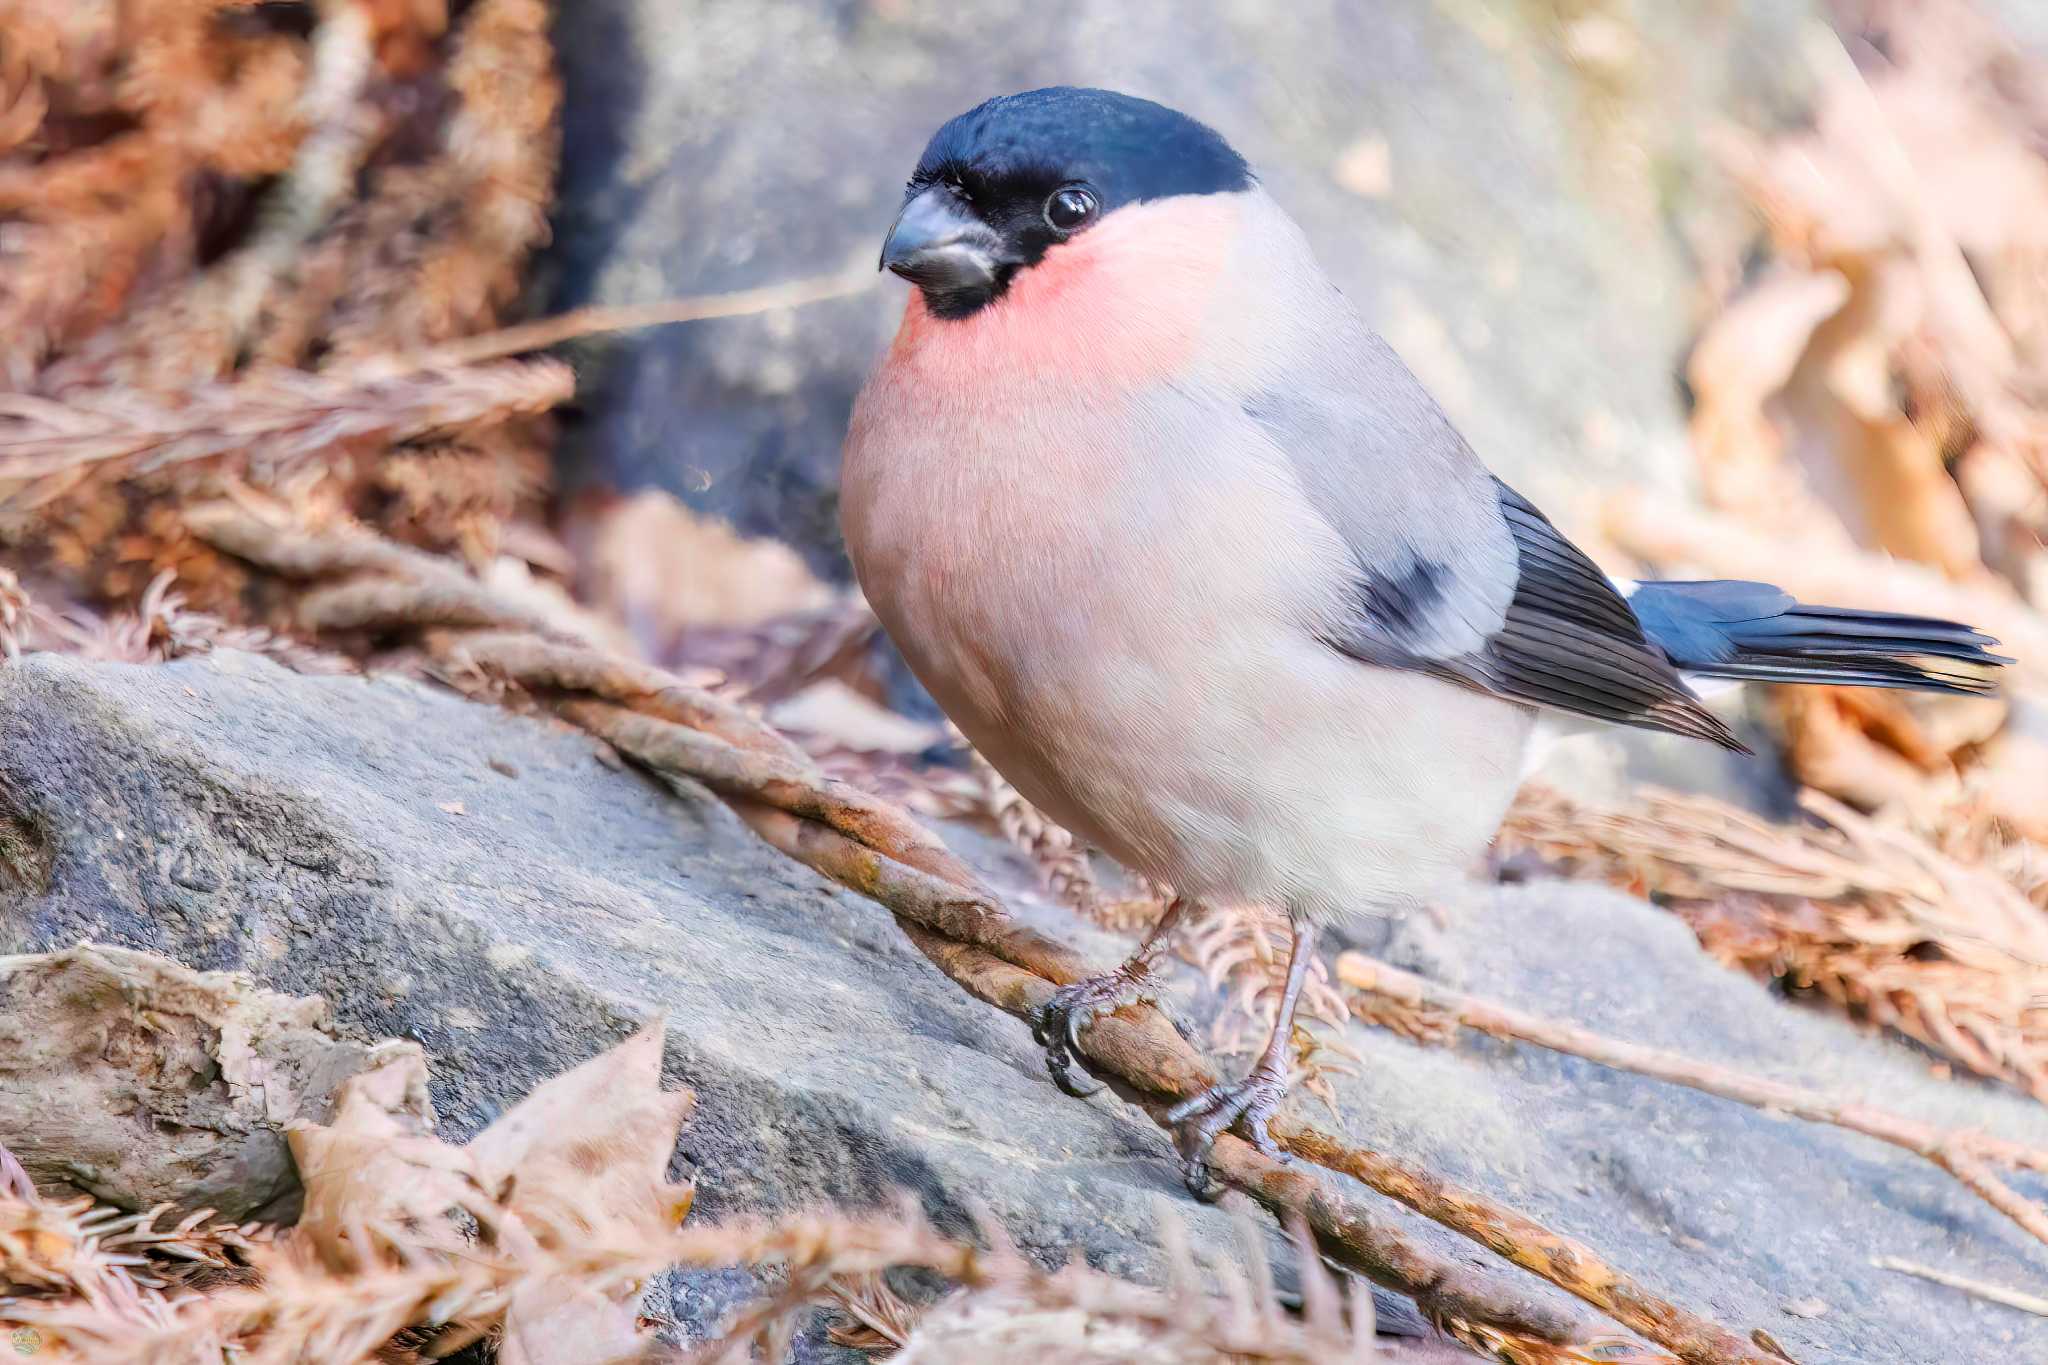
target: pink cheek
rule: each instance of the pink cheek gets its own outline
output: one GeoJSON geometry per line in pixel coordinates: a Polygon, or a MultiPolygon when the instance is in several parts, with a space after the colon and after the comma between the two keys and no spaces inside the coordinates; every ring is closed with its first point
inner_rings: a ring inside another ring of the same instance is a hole
{"type": "Polygon", "coordinates": [[[1024,271],[1013,281],[1007,301],[1016,309],[1033,313],[1062,310],[1084,302],[1076,296],[1101,287],[1105,273],[1100,248],[1085,238],[1050,249],[1037,264],[1024,271]]]}
{"type": "Polygon", "coordinates": [[[1182,217],[1121,221],[1055,249],[1016,277],[1004,298],[970,318],[948,322],[930,317],[919,295],[912,293],[890,360],[939,394],[990,394],[1006,379],[1058,383],[1086,392],[1124,392],[1182,373],[1197,348],[1204,318],[1236,228],[1228,205],[1181,210],[1182,217]]]}

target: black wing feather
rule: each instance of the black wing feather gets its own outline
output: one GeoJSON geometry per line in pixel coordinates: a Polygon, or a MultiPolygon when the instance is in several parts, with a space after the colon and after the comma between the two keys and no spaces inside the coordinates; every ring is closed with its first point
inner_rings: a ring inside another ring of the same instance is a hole
{"type": "Polygon", "coordinates": [[[1446,658],[1413,656],[1390,661],[1381,645],[1336,643],[1366,660],[1420,669],[1508,700],[1622,724],[1700,738],[1737,751],[1748,752],[1723,723],[1697,701],[1663,651],[1649,639],[1631,607],[1602,571],[1522,496],[1496,479],[1500,512],[1510,530],[1517,555],[1517,582],[1502,623],[1478,650],[1446,658]]]}

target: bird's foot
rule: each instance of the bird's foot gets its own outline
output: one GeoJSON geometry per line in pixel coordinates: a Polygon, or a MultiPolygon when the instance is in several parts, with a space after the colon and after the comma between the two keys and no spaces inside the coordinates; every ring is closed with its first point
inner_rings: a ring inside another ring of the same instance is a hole
{"type": "Polygon", "coordinates": [[[1080,1050],[1080,1030],[1102,1015],[1110,1014],[1127,1004],[1155,1003],[1159,996],[1144,966],[1127,963],[1117,969],[1059,988],[1033,1021],[1033,1037],[1045,1050],[1047,1068],[1057,1087],[1069,1094],[1084,1098],[1103,1089],[1102,1083],[1091,1078],[1080,1050]]]}
{"type": "Polygon", "coordinates": [[[1209,1203],[1221,1192],[1209,1171],[1208,1155],[1217,1138],[1226,1131],[1234,1131],[1265,1156],[1282,1162],[1287,1159],[1270,1136],[1267,1125],[1287,1095],[1291,1078],[1284,1069],[1261,1061],[1239,1082],[1217,1085],[1181,1102],[1167,1112],[1166,1121],[1173,1129],[1176,1147],[1182,1157],[1184,1182],[1195,1197],[1209,1203]]]}

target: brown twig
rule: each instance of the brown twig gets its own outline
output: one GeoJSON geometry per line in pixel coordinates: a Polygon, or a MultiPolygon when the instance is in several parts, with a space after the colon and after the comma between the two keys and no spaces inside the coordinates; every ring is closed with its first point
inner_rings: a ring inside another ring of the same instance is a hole
{"type": "Polygon", "coordinates": [[[746,316],[846,297],[871,290],[879,278],[875,269],[864,266],[858,269],[715,295],[682,297],[639,304],[590,306],[438,345],[427,351],[367,361],[379,370],[397,372],[471,365],[538,351],[594,335],[698,321],[746,316]]]}
{"type": "MultiPolygon", "coordinates": [[[[500,630],[476,634],[433,627],[416,632],[442,668],[458,681],[484,664],[522,666],[514,681],[662,775],[703,783],[724,795],[777,847],[886,906],[923,953],[970,993],[1024,1019],[1036,1018],[1060,981],[1075,979],[1085,968],[1076,954],[1022,928],[937,840],[892,806],[837,784],[775,740],[765,723],[729,710],[716,713],[728,735],[714,737],[668,717],[715,707],[684,684],[560,641],[517,646],[500,630]],[[614,694],[668,699],[662,714],[552,688],[566,681],[596,679],[614,694]],[[749,728],[764,732],[743,745],[736,737],[749,728]]],[[[1274,1135],[1298,1155],[1366,1183],[1595,1305],[1693,1365],[1764,1365],[1765,1357],[1727,1331],[1652,1293],[1584,1247],[1483,1196],[1300,1125],[1284,1125],[1274,1135]]],[[[1326,1254],[1414,1297],[1438,1313],[1555,1342],[1584,1338],[1582,1326],[1559,1307],[1450,1262],[1416,1244],[1337,1187],[1271,1162],[1234,1138],[1223,1139],[1213,1159],[1220,1176],[1284,1217],[1299,1215],[1313,1228],[1326,1254]]],[[[1099,1019],[1082,1033],[1083,1047],[1096,1069],[1141,1101],[1157,1107],[1213,1083],[1217,1074],[1155,1009],[1139,1006],[1099,1019]]],[[[353,565],[400,580],[416,556],[269,525],[237,506],[218,505],[187,518],[196,535],[271,570],[311,579],[353,565]]],[[[421,586],[438,614],[461,594],[439,581],[421,586]]],[[[466,620],[481,619],[494,598],[479,585],[465,598],[466,620]]],[[[395,628],[403,613],[381,618],[395,628]]]]}
{"type": "MultiPolygon", "coordinates": [[[[1551,1302],[1514,1291],[1492,1276],[1478,1274],[1435,1255],[1324,1182],[1270,1160],[1239,1139],[1225,1135],[1212,1153],[1212,1166],[1220,1178],[1250,1195],[1283,1221],[1298,1215],[1312,1228],[1324,1253],[1347,1267],[1412,1296],[1430,1313],[1473,1321],[1503,1321],[1547,1340],[1562,1341],[1574,1333],[1574,1323],[1551,1302]]],[[[1136,1097],[1163,1111],[1166,1101],[1214,1083],[1218,1076],[1155,1011],[1125,1011],[1104,1017],[1083,1037],[1090,1057],[1101,1070],[1136,1088],[1136,1097]]],[[[922,951],[973,995],[1020,1018],[1031,1018],[1050,999],[1054,988],[1043,979],[912,923],[905,929],[922,951]]]]}
{"type": "Polygon", "coordinates": [[[2013,1190],[1990,1171],[1989,1163],[2048,1173],[2048,1152],[1981,1134],[1942,1128],[1863,1104],[1834,1100],[1801,1086],[1766,1079],[1669,1051],[1607,1038],[1582,1027],[1548,1019],[1477,998],[1351,951],[1337,959],[1338,978],[1347,987],[1412,1008],[1430,1011],[1494,1037],[1518,1040],[1805,1120],[1839,1126],[1907,1150],[1941,1167],[2036,1237],[2048,1243],[2048,1213],[2013,1190]]]}
{"type": "Polygon", "coordinates": [[[1910,1275],[1957,1290],[1976,1298],[2010,1307],[2039,1316],[2048,1317],[2048,1298],[1990,1284],[1892,1256],[1874,1257],[1871,1264],[1876,1267],[1910,1275]]]}
{"type": "Polygon", "coordinates": [[[1556,1284],[1693,1365],[1764,1361],[1764,1357],[1733,1333],[1653,1293],[1611,1265],[1584,1243],[1550,1230],[1534,1220],[1479,1193],[1457,1187],[1412,1164],[1339,1142],[1325,1133],[1283,1119],[1271,1125],[1272,1137],[1292,1154],[1351,1177],[1488,1247],[1500,1256],[1556,1284]]]}
{"type": "Polygon", "coordinates": [[[970,890],[992,923],[1009,919],[971,871],[934,838],[885,801],[823,775],[812,765],[745,750],[674,723],[604,702],[570,700],[559,703],[561,713],[657,770],[682,772],[731,797],[757,801],[826,826],[910,868],[970,890]]]}

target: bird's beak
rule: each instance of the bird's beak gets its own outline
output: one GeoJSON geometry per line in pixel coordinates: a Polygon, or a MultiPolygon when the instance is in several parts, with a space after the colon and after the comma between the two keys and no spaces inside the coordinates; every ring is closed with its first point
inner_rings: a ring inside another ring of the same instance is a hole
{"type": "Polygon", "coordinates": [[[933,184],[906,201],[884,244],[880,264],[934,296],[943,297],[982,294],[994,288],[999,270],[1007,261],[1001,237],[977,217],[950,187],[933,184]]]}

